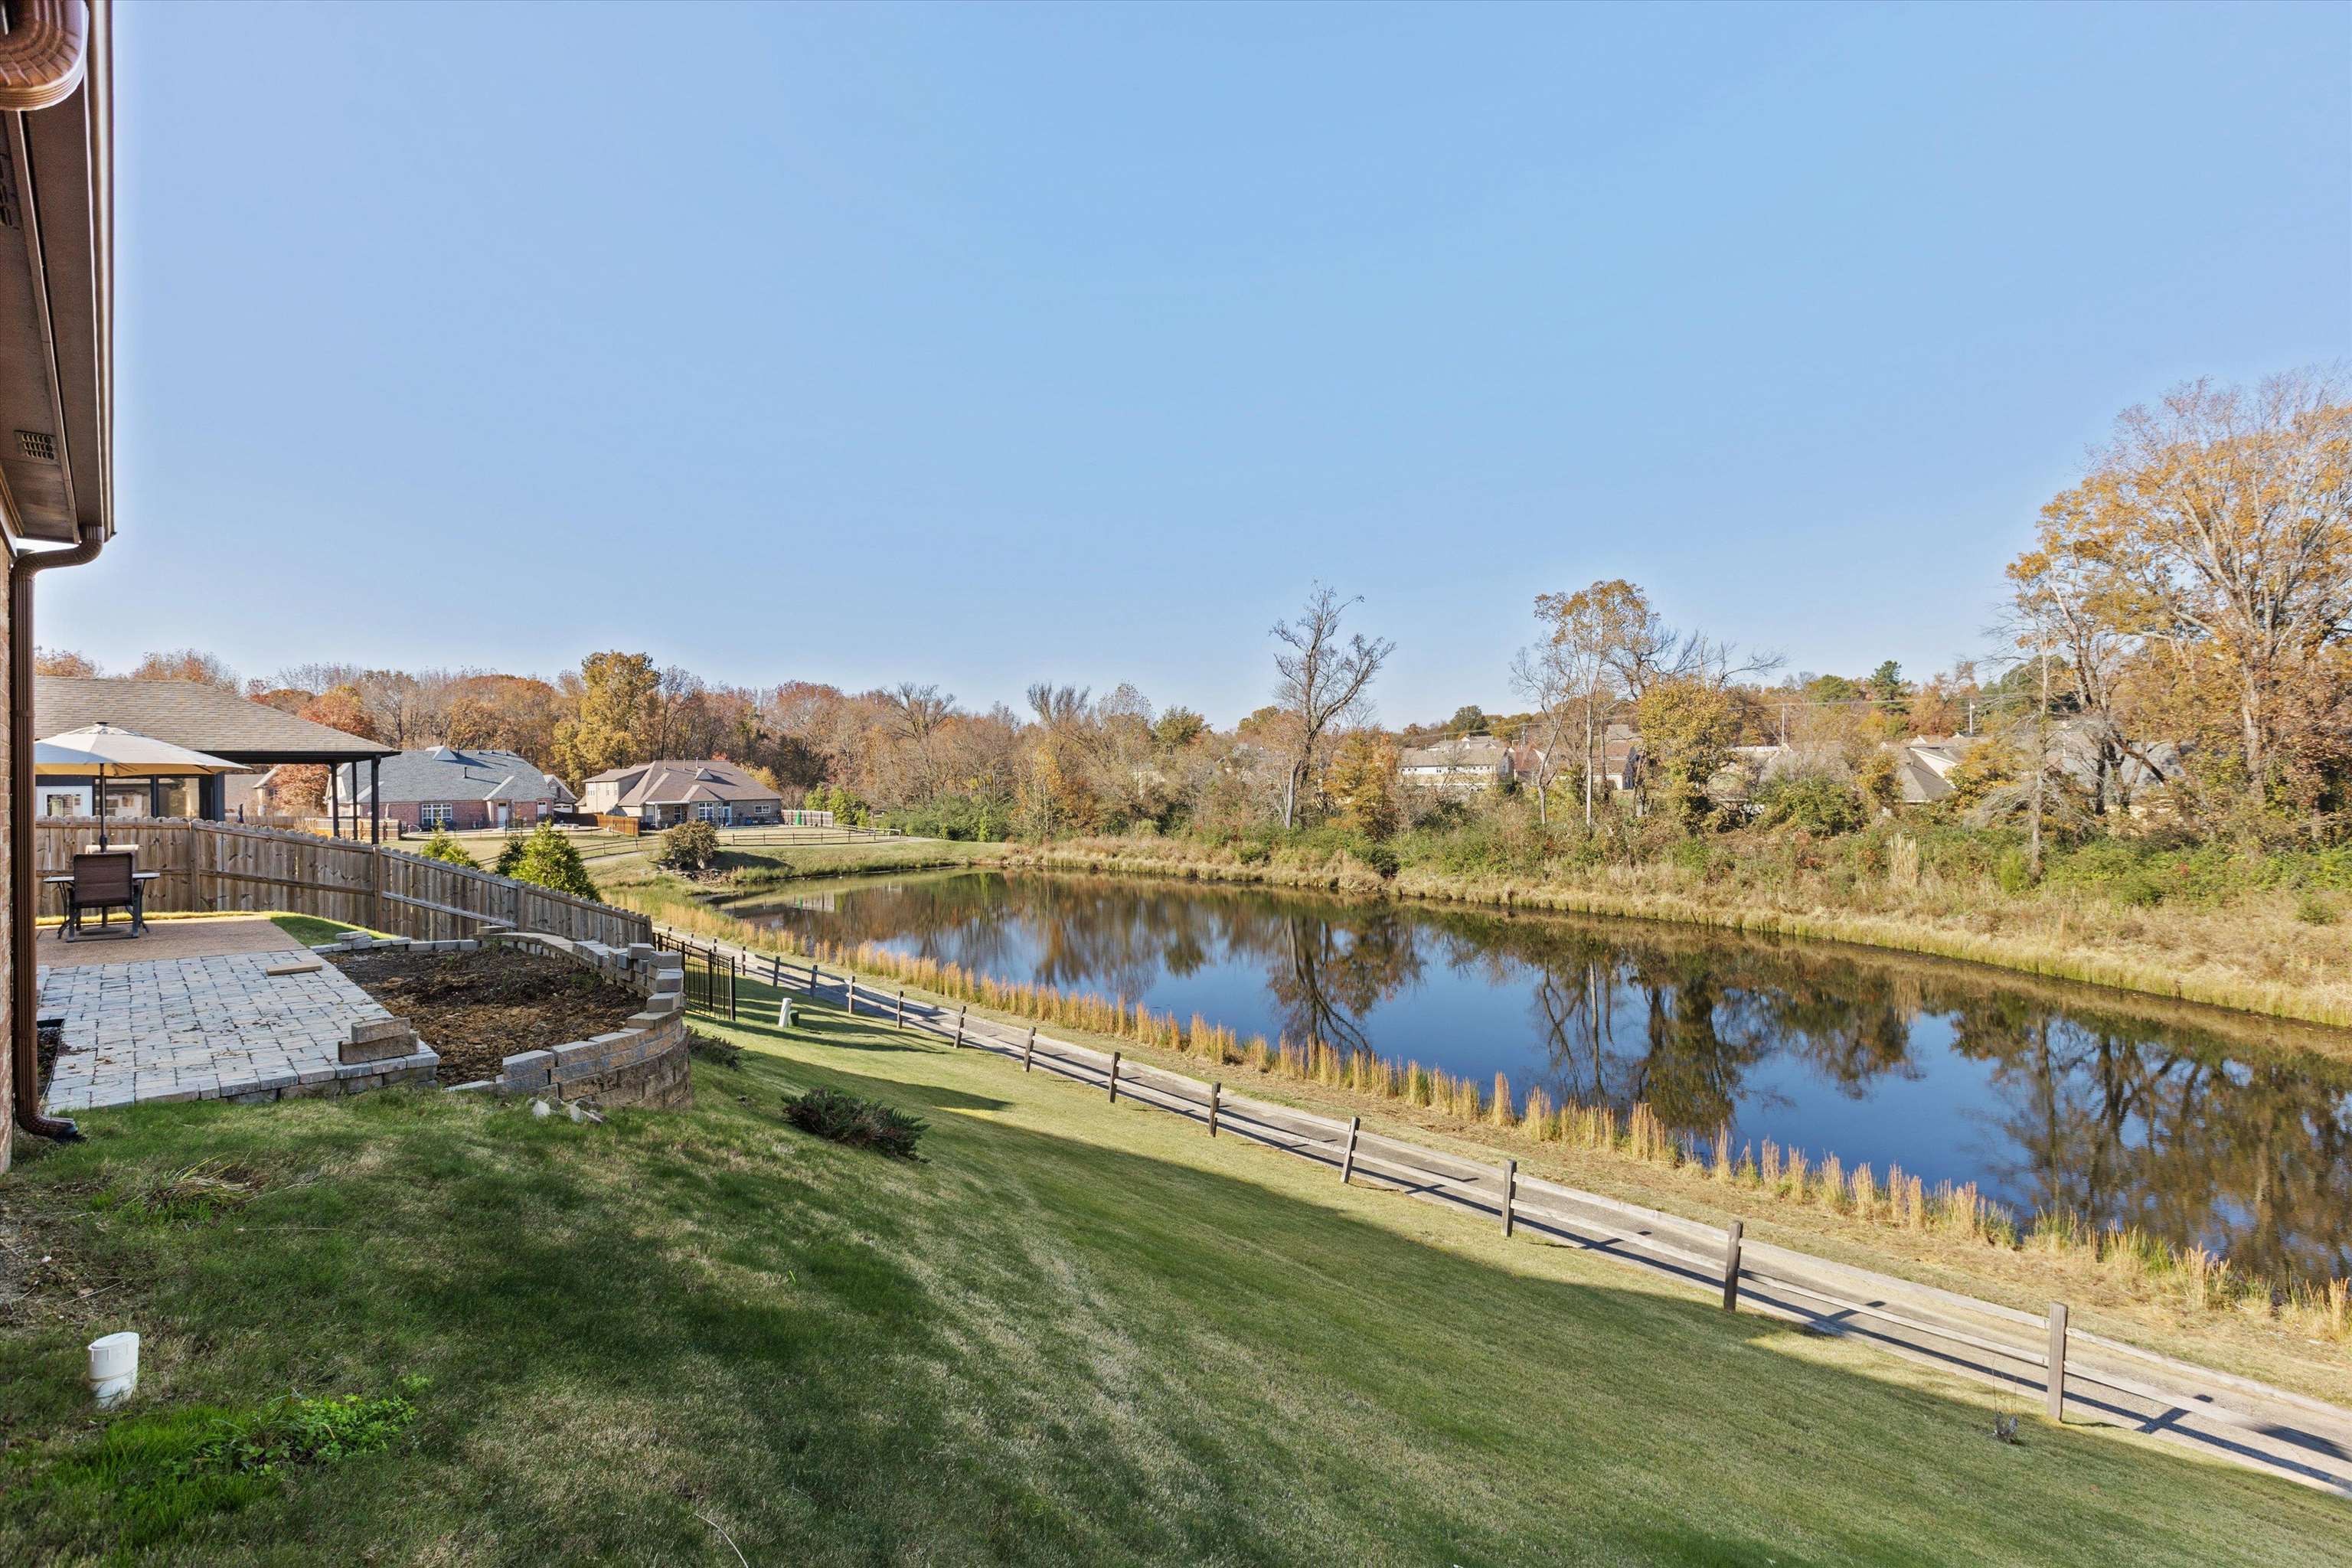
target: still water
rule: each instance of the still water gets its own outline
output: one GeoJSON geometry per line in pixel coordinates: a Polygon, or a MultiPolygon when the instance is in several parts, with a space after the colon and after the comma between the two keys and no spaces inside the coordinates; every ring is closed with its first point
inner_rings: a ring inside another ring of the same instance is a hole
{"type": "Polygon", "coordinates": [[[1114,879],[965,871],[812,884],[791,897],[734,903],[729,912],[810,939],[880,944],[1009,979],[1143,1000],[1157,1011],[1200,1016],[1250,1036],[1315,1037],[1474,1077],[1622,1111],[1643,1100],[1672,1129],[1706,1139],[1727,1122],[1735,1134],[1940,1181],[1970,1182],[2020,1213],[2061,1210],[2223,1250],[2243,1266],[2331,1276],[2352,1273],[2352,1037],[1843,947],[1759,940],[1689,928],[1114,879]]]}

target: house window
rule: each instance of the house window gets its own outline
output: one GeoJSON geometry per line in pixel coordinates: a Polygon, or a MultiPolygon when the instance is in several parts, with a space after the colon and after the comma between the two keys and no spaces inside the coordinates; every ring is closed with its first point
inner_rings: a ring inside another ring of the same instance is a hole
{"type": "Polygon", "coordinates": [[[419,826],[429,828],[447,827],[455,823],[454,803],[421,803],[418,809],[419,826]]]}
{"type": "Polygon", "coordinates": [[[697,804],[696,813],[698,819],[706,822],[720,822],[725,820],[726,808],[722,804],[705,802],[697,804]]]}

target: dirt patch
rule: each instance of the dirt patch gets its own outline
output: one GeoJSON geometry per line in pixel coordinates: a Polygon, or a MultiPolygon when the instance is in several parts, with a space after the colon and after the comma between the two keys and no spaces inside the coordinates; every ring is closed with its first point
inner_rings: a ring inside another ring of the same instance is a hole
{"type": "Polygon", "coordinates": [[[441,1058],[436,1079],[446,1086],[499,1077],[504,1058],[629,1027],[626,1020],[645,1007],[642,997],[563,959],[502,949],[468,953],[417,954],[405,950],[328,955],[331,962],[396,1016],[404,1017],[441,1058]]]}

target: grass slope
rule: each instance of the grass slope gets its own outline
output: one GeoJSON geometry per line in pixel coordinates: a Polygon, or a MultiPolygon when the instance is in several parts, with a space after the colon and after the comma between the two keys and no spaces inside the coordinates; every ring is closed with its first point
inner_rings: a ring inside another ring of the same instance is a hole
{"type": "Polygon", "coordinates": [[[1853,1346],[1720,1311],[1660,1280],[1397,1197],[1336,1184],[1328,1172],[1006,1065],[814,1011],[790,1035],[747,1024],[740,1068],[697,1067],[698,1110],[583,1125],[475,1098],[398,1093],[245,1109],[204,1103],[90,1115],[88,1144],[31,1152],[7,1184],[0,1340],[0,1560],[244,1563],[2329,1563],[2352,1555],[2352,1508],[2124,1434],[2025,1423],[2021,1447],[1991,1438],[1992,1414],[2026,1403],[1853,1346]],[[417,1373],[420,1419],[384,1454],[255,1479],[172,1476],[215,1410],[248,1413],[283,1393],[387,1394],[417,1373]],[[932,1121],[919,1165],[817,1142],[782,1122],[782,1097],[820,1084],[887,1100],[932,1121]],[[148,1335],[142,1392],[121,1412],[95,1416],[78,1384],[83,1341],[121,1325],[148,1335]]]}

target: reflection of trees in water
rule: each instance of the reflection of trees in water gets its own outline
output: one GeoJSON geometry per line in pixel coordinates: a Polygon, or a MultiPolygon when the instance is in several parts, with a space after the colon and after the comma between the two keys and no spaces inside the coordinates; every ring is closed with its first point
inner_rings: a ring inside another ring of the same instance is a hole
{"type": "Polygon", "coordinates": [[[2248,1266],[2352,1270],[2352,1068],[2319,1057],[2232,1046],[2206,1030],[2114,1010],[2090,992],[2033,994],[1959,970],[1707,931],[1098,879],[962,874],[843,894],[835,911],[789,917],[818,935],[850,943],[885,940],[1003,977],[1139,997],[1159,978],[1232,964],[1265,976],[1270,1016],[1216,1021],[1410,1058],[1416,1042],[1379,1029],[1378,1008],[1440,968],[1464,985],[1528,994],[1529,1026],[1547,1054],[1538,1083],[1558,1099],[1625,1109],[1645,1100],[1670,1128],[1703,1138],[1737,1113],[1769,1126],[1776,1105],[1750,1081],[1768,1059],[1794,1058],[1836,1094],[1864,1100],[1889,1078],[1922,1074],[1914,1030],[1923,1017],[1948,1020],[1958,1057],[1981,1064],[2000,1107],[1987,1116],[1983,1179],[2029,1206],[2069,1209],[2105,1225],[2134,1224],[2168,1239],[2220,1242],[2248,1266]]]}
{"type": "Polygon", "coordinates": [[[1284,950],[1268,974],[1267,985],[1282,1021],[1280,1031],[1293,1039],[1324,1042],[1348,1051],[1372,1048],[1358,1021],[1421,976],[1422,963],[1412,930],[1406,920],[1392,912],[1376,912],[1371,918],[1347,923],[1300,913],[1278,918],[1284,950]]]}
{"type": "Polygon", "coordinates": [[[2234,1062],[2181,1042],[2117,1028],[2112,1020],[2037,1013],[1990,997],[1956,1014],[1956,1047],[1989,1064],[2004,1106],[1992,1119],[2009,1157],[1995,1163],[2009,1189],[2029,1208],[2076,1214],[2105,1226],[2135,1226],[2164,1238],[2218,1246],[2242,1265],[2269,1271],[2336,1277],[2352,1271],[2352,1102],[2343,1068],[2284,1056],[2234,1062]]]}

